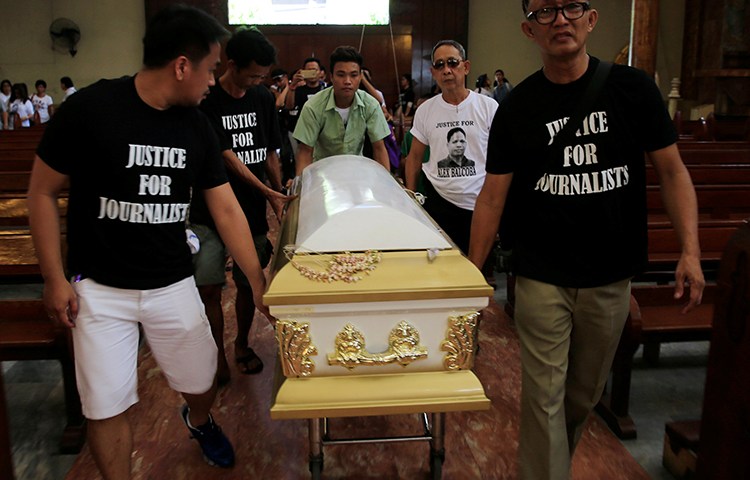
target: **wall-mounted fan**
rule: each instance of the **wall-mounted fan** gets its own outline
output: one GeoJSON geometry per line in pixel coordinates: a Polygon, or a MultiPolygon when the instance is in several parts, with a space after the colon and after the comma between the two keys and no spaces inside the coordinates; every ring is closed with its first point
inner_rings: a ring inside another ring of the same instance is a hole
{"type": "Polygon", "coordinates": [[[52,40],[53,49],[70,53],[71,56],[75,56],[77,52],[76,46],[79,41],[81,36],[80,29],[76,23],[67,18],[58,18],[52,22],[49,28],[49,32],[52,40]]]}

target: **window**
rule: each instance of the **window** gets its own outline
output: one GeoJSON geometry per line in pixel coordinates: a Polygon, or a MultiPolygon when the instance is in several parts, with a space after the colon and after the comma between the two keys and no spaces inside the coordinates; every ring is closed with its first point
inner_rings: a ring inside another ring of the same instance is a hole
{"type": "Polygon", "coordinates": [[[235,25],[313,25],[317,24],[340,25],[387,25],[389,21],[389,0],[228,0],[229,23],[235,25]]]}

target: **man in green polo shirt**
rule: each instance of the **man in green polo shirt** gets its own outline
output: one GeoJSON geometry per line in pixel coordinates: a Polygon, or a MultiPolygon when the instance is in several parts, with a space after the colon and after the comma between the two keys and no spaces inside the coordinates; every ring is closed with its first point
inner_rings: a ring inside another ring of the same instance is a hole
{"type": "Polygon", "coordinates": [[[296,159],[296,174],[300,175],[303,169],[314,161],[332,156],[345,154],[362,155],[366,133],[373,146],[373,158],[389,171],[390,167],[388,155],[383,139],[391,133],[378,101],[359,88],[361,73],[362,57],[355,48],[348,46],[340,46],[333,51],[331,58],[332,88],[328,88],[316,94],[305,103],[294,131],[294,138],[300,141],[296,159]]]}

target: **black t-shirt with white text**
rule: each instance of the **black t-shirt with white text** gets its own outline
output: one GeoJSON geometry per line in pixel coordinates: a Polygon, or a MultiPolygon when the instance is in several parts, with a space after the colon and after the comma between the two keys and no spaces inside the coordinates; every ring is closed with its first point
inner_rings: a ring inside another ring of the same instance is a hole
{"type": "Polygon", "coordinates": [[[676,142],[677,136],[656,84],[640,70],[618,65],[613,66],[602,92],[574,135],[552,145],[552,139],[576,109],[599,60],[590,56],[589,68],[582,78],[567,84],[553,84],[539,70],[513,89],[498,109],[490,133],[486,171],[490,174],[514,173],[510,202],[514,210],[511,235],[514,240],[514,270],[518,275],[565,287],[582,288],[600,286],[630,277],[642,270],[647,258],[645,153],[666,147],[676,142]]]}
{"type": "Polygon", "coordinates": [[[70,177],[70,189],[67,216],[68,270],[70,274],[80,274],[109,286],[132,289],[152,289],[166,286],[193,275],[193,268],[185,234],[185,221],[193,191],[216,187],[227,182],[217,139],[206,116],[195,107],[172,107],[165,110],[154,109],[141,100],[135,88],[134,77],[124,77],[114,80],[102,80],[78,92],[63,104],[49,123],[37,150],[39,157],[54,170],[70,177]]]}
{"type": "MultiPolygon", "coordinates": [[[[219,138],[222,151],[231,149],[245,166],[263,183],[266,179],[266,163],[268,154],[280,148],[281,144],[279,124],[273,94],[264,86],[250,88],[240,99],[230,96],[218,83],[210,88],[210,93],[201,104],[201,109],[209,118],[219,138]]],[[[230,183],[251,228],[253,236],[268,233],[268,225],[266,217],[266,197],[262,192],[235,175],[232,171],[227,169],[230,183]]],[[[213,222],[202,198],[195,196],[190,216],[192,222],[213,226],[213,222]]]]}

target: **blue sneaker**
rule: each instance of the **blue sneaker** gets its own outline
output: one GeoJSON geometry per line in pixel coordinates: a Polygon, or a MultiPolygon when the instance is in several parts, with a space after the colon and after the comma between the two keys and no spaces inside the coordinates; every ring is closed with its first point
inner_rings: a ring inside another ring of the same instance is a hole
{"type": "Polygon", "coordinates": [[[213,466],[217,466],[225,468],[233,467],[235,458],[233,448],[226,436],[222,433],[221,429],[214,421],[210,413],[208,422],[197,427],[193,427],[188,420],[189,406],[183,405],[181,412],[182,418],[191,434],[191,437],[197,440],[203,452],[205,461],[213,466]]]}

